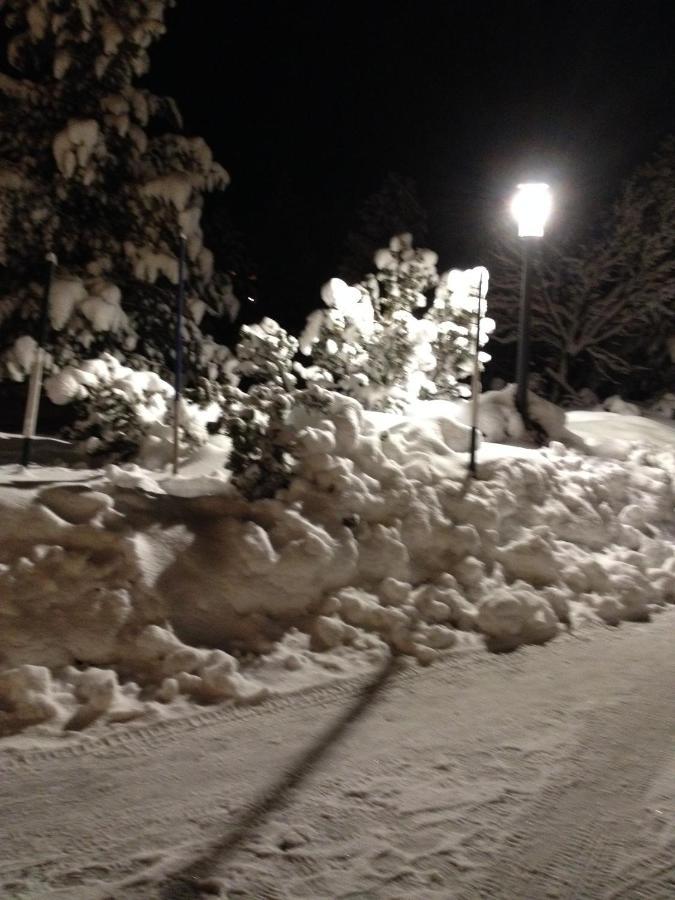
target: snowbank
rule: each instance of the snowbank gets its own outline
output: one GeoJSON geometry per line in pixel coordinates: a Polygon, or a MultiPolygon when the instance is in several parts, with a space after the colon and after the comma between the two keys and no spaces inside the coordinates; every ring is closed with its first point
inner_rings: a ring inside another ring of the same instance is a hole
{"type": "Polygon", "coordinates": [[[289,658],[288,669],[304,665],[311,654],[342,649],[379,660],[392,650],[426,662],[482,638],[495,650],[548,641],[563,628],[589,621],[611,623],[644,619],[675,599],[674,515],[675,432],[670,426],[641,418],[627,424],[642,444],[610,437],[618,418],[625,430],[628,419],[607,413],[576,413],[569,417],[571,447],[561,444],[504,457],[488,444],[479,456],[479,479],[466,479],[466,429],[438,409],[413,419],[365,413],[356,401],[336,396],[330,409],[298,417],[300,466],[290,486],[274,499],[245,502],[222,474],[195,471],[176,480],[143,470],[111,468],[94,484],[6,487],[0,491],[0,731],[9,732],[40,722],[51,728],[81,728],[96,720],[116,721],[161,710],[181,696],[204,702],[258,700],[269,689],[239,665],[249,654],[274,654],[293,628],[312,647],[289,658]]]}

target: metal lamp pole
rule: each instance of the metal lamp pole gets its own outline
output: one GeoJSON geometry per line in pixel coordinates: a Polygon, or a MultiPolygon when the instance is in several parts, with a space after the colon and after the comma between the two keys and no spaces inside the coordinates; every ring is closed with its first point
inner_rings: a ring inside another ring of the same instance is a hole
{"type": "Polygon", "coordinates": [[[22,466],[27,467],[31,461],[32,443],[35,435],[41,395],[46,340],[49,323],[49,302],[55,267],[57,263],[57,257],[51,252],[46,255],[47,268],[39,328],[38,339],[30,375],[29,386],[23,424],[23,437],[21,462],[22,466]]]}
{"type": "Polygon", "coordinates": [[[516,407],[527,426],[529,421],[528,410],[528,389],[530,350],[530,283],[530,266],[533,237],[521,237],[522,260],[520,294],[518,345],[516,373],[516,407]]]}
{"type": "Polygon", "coordinates": [[[182,325],[183,321],[186,243],[186,234],[180,233],[178,282],[176,297],[175,359],[174,384],[175,389],[173,411],[173,474],[177,474],[179,467],[179,425],[180,403],[182,388],[183,348],[182,325]]]}
{"type": "Polygon", "coordinates": [[[472,379],[471,433],[470,438],[470,452],[469,471],[471,476],[475,478],[477,474],[476,457],[478,434],[478,415],[480,384],[480,362],[479,358],[480,348],[480,334],[482,314],[483,280],[484,270],[481,270],[479,278],[477,300],[475,331],[474,357],[472,379]]]}
{"type": "Polygon", "coordinates": [[[531,425],[528,412],[528,388],[530,345],[530,276],[532,249],[535,241],[543,237],[545,225],[551,210],[552,202],[548,184],[543,183],[525,183],[519,185],[510,207],[518,225],[518,233],[521,240],[522,258],[519,318],[519,332],[516,377],[516,407],[522,418],[526,429],[531,425]]]}

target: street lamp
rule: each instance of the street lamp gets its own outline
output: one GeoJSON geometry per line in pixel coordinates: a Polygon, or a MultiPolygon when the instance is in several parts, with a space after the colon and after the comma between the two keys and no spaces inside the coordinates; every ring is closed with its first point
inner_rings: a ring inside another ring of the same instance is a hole
{"type": "Polygon", "coordinates": [[[516,379],[517,385],[516,406],[524,421],[525,427],[529,425],[527,397],[529,366],[530,296],[530,252],[532,243],[543,236],[544,228],[552,207],[552,200],[548,184],[543,183],[527,183],[518,185],[518,189],[512,201],[511,210],[518,225],[518,234],[521,239],[522,258],[518,349],[516,379]]]}

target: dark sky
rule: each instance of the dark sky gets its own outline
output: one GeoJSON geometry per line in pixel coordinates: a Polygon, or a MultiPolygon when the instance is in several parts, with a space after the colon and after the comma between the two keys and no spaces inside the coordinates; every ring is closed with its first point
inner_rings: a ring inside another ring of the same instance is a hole
{"type": "Polygon", "coordinates": [[[664,0],[397,0],[181,0],[168,16],[168,33],[152,50],[153,69],[146,81],[154,91],[176,97],[188,132],[205,137],[233,178],[226,200],[236,225],[244,232],[262,278],[262,299],[286,310],[288,323],[317,302],[320,283],[334,273],[347,234],[363,201],[391,170],[414,178],[429,216],[428,245],[439,252],[442,266],[479,264],[487,227],[505,215],[506,202],[515,184],[524,178],[549,180],[555,190],[558,222],[587,221],[636,164],[648,155],[662,135],[675,131],[675,2],[664,0]]]}
{"type": "Polygon", "coordinates": [[[152,88],[177,98],[188,131],[203,135],[231,174],[230,207],[262,269],[266,295],[273,289],[280,303],[306,307],[318,293],[320,282],[333,274],[347,232],[361,203],[392,170],[415,178],[430,218],[429,245],[439,252],[444,265],[477,265],[486,225],[503,214],[512,186],[523,178],[547,179],[556,191],[559,219],[589,216],[664,134],[675,129],[675,4],[670,0],[631,0],[627,3],[565,0],[449,0],[392,2],[333,0],[182,0],[168,18],[169,32],[153,52],[152,88]]]}

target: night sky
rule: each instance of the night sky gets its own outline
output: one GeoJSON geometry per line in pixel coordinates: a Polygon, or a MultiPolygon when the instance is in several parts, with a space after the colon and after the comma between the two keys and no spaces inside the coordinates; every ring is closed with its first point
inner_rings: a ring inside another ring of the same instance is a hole
{"type": "Polygon", "coordinates": [[[629,3],[564,0],[444,0],[384,3],[372,0],[181,0],[168,15],[168,33],[152,50],[152,71],[144,82],[155,92],[174,96],[183,114],[187,133],[203,135],[232,177],[225,205],[245,238],[260,276],[260,307],[295,326],[317,302],[320,283],[335,273],[347,235],[365,198],[393,171],[414,178],[429,216],[428,245],[439,252],[442,267],[481,264],[488,228],[506,217],[506,203],[515,184],[523,178],[549,180],[556,194],[558,224],[587,224],[630,172],[675,125],[675,4],[670,0],[633,0],[629,3]]]}
{"type": "Polygon", "coordinates": [[[488,226],[503,215],[513,185],[524,178],[548,180],[556,191],[559,222],[589,219],[622,180],[675,125],[675,5],[669,0],[645,0],[630,3],[523,0],[353,3],[336,0],[257,0],[183,0],[168,16],[169,31],[153,52],[152,88],[177,98],[188,132],[204,135],[233,178],[228,200],[235,223],[243,230],[261,272],[263,301],[300,313],[315,303],[321,282],[334,274],[347,234],[363,201],[391,170],[414,178],[429,216],[428,244],[439,252],[442,266],[479,264],[488,226]]]}

